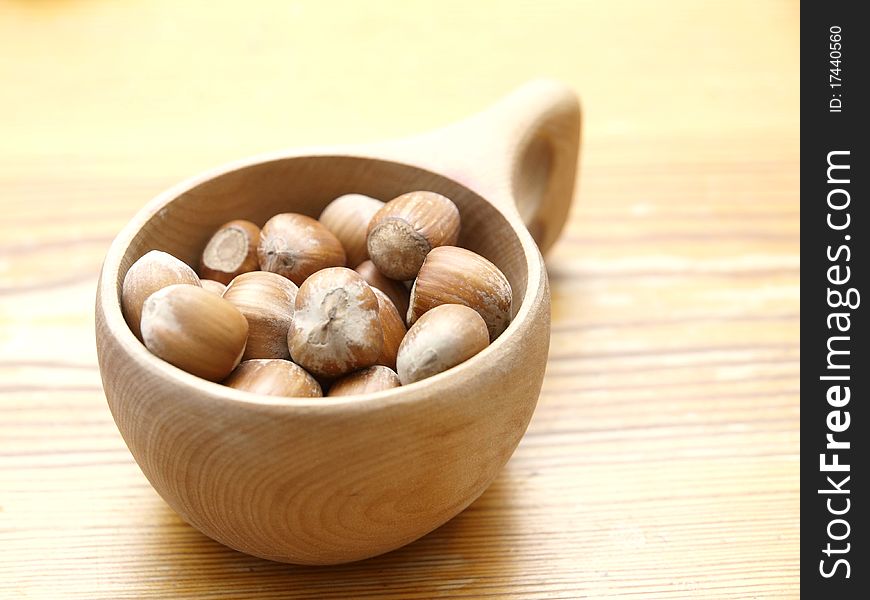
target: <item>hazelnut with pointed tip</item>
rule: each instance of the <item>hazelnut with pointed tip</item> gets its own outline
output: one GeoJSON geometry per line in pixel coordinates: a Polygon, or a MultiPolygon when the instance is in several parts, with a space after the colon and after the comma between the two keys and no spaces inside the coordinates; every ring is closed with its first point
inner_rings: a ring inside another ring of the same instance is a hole
{"type": "Polygon", "coordinates": [[[224,385],[237,389],[265,395],[288,397],[322,397],[323,393],[320,385],[312,376],[299,366],[290,361],[281,359],[254,359],[244,361],[223,381],[224,385]]]}
{"type": "Polygon", "coordinates": [[[427,254],[435,247],[456,244],[460,228],[460,216],[456,205],[446,197],[431,191],[416,191],[404,194],[390,201],[374,215],[369,225],[367,240],[368,253],[375,266],[387,277],[397,280],[409,280],[416,276],[427,254]]]}
{"type": "Polygon", "coordinates": [[[367,234],[368,226],[373,216],[384,206],[384,202],[361,194],[347,194],[337,198],[328,204],[321,214],[319,220],[326,228],[330,230],[341,243],[345,251],[347,259],[347,265],[353,268],[368,259],[367,242],[367,234]]]}
{"type": "Polygon", "coordinates": [[[424,314],[409,330],[399,348],[397,360],[397,371],[401,384],[406,385],[434,375],[458,365],[479,352],[489,345],[489,333],[482,317],[474,310],[464,305],[452,304],[445,304],[436,307],[424,314]]]}
{"type": "Polygon", "coordinates": [[[345,252],[339,240],[320,222],[310,217],[294,213],[283,213],[274,216],[266,222],[261,231],[257,253],[261,269],[279,274],[291,280],[298,286],[308,277],[321,269],[344,266],[346,262],[345,252]]]}
{"type": "Polygon", "coordinates": [[[126,273],[122,286],[121,301],[123,315],[129,327],[138,338],[142,339],[140,324],[143,304],[149,296],[160,289],[173,284],[187,284],[198,287],[202,286],[199,278],[190,266],[168,253],[156,250],[151,250],[133,263],[126,273]]]}
{"type": "Polygon", "coordinates": [[[492,341],[507,328],[511,318],[512,292],[510,284],[502,272],[492,263],[483,257],[467,249],[451,246],[444,246],[432,250],[426,258],[412,288],[407,321],[410,326],[429,310],[443,304],[461,304],[475,309],[486,322],[492,341]]]}
{"type": "Polygon", "coordinates": [[[290,358],[287,343],[287,334],[293,317],[294,305],[298,288],[291,280],[274,273],[263,271],[256,271],[242,274],[232,280],[223,295],[224,299],[232,303],[247,319],[249,326],[248,342],[242,360],[290,358]]]}
{"type": "Polygon", "coordinates": [[[240,274],[257,270],[259,266],[257,254],[257,248],[259,243],[260,229],[252,222],[245,220],[234,220],[220,226],[207,243],[201,256],[199,273],[202,278],[214,280],[226,285],[235,277],[240,274]]]}
{"type": "Polygon", "coordinates": [[[327,395],[331,397],[355,395],[376,392],[401,386],[401,384],[397,375],[392,369],[381,365],[376,365],[347,375],[333,383],[327,395]]]}
{"type": "Polygon", "coordinates": [[[156,291],[147,298],[142,308],[141,329],[144,345],[158,357],[192,374],[211,381],[219,381],[225,378],[240,362],[245,347],[248,331],[248,324],[245,318],[231,303],[200,287],[186,284],[174,284],[156,291]]]}
{"type": "Polygon", "coordinates": [[[316,272],[303,282],[298,291],[295,303],[295,311],[288,335],[288,345],[292,359],[314,375],[321,377],[337,377],[368,366],[374,365],[380,356],[383,346],[383,336],[377,296],[359,274],[347,268],[335,267],[316,272]]]}

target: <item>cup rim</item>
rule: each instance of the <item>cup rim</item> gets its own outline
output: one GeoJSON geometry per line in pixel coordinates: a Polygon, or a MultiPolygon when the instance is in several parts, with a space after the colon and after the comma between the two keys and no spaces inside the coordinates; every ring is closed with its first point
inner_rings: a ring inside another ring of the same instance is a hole
{"type": "Polygon", "coordinates": [[[104,259],[98,282],[97,309],[102,315],[106,335],[111,335],[131,359],[148,364],[150,369],[184,387],[190,387],[213,398],[264,407],[287,407],[317,410],[337,408],[381,406],[397,404],[427,396],[447,381],[459,378],[489,361],[498,361],[516,333],[529,318],[534,303],[546,293],[546,271],[540,252],[531,235],[518,217],[455,179],[412,163],[379,157],[376,153],[352,152],[326,148],[311,148],[302,150],[266,153],[230,162],[189,177],[158,194],[136,213],[115,237],[104,259]],[[144,225],[185,192],[230,172],[274,161],[314,158],[349,158],[382,162],[416,170],[448,180],[477,196],[497,210],[517,236],[524,255],[527,283],[518,311],[503,333],[478,354],[447,370],[416,382],[387,390],[349,396],[306,398],[271,396],[236,389],[198,377],[161,359],[147,350],[128,326],[121,312],[119,274],[121,262],[135,236],[144,225]]]}

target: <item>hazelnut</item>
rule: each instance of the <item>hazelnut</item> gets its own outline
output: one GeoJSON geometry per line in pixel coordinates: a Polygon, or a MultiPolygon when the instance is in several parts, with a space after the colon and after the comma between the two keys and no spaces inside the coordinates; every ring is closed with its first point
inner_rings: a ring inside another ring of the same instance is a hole
{"type": "Polygon", "coordinates": [[[260,233],[260,229],[254,223],[244,220],[233,220],[221,226],[212,236],[206,245],[201,258],[199,274],[202,278],[216,280],[226,285],[239,274],[257,270],[259,266],[257,251],[260,233]]]}
{"type": "Polygon", "coordinates": [[[335,267],[316,272],[303,282],[298,291],[295,303],[295,311],[288,337],[289,350],[294,361],[316,376],[325,377],[336,377],[375,364],[381,354],[383,346],[383,335],[379,314],[378,297],[357,273],[347,268],[335,267]]]}
{"type": "Polygon", "coordinates": [[[241,362],[223,383],[232,388],[265,395],[292,397],[322,397],[322,390],[320,385],[312,376],[299,366],[287,360],[277,359],[255,359],[241,362]]]}
{"type": "Polygon", "coordinates": [[[141,257],[131,265],[124,278],[121,297],[122,312],[129,327],[138,338],[142,339],[140,324],[143,304],[148,297],[157,290],[173,284],[187,284],[199,287],[201,283],[194,270],[182,261],[167,253],[153,249],[141,257]]]}
{"type": "Polygon", "coordinates": [[[174,284],[159,290],[147,298],[142,309],[141,329],[145,346],[154,354],[166,361],[190,373],[212,381],[222,381],[238,364],[244,351],[248,330],[248,324],[244,316],[229,302],[199,287],[183,284],[174,284]]]}
{"type": "Polygon", "coordinates": [[[372,288],[377,288],[387,295],[401,315],[403,319],[407,313],[409,302],[409,290],[403,282],[397,281],[384,276],[377,268],[371,260],[366,260],[358,265],[355,269],[372,288]]]}
{"type": "Polygon", "coordinates": [[[346,396],[376,392],[401,386],[398,375],[390,368],[381,365],[377,365],[350,374],[334,382],[326,396],[346,396]]]}
{"type": "Polygon", "coordinates": [[[242,274],[233,279],[223,294],[223,298],[233,304],[248,320],[249,330],[247,345],[242,360],[278,358],[289,358],[289,350],[287,344],[287,335],[293,315],[295,300],[298,288],[292,281],[275,273],[259,271],[242,274]]]}
{"type": "Polygon", "coordinates": [[[427,311],[441,304],[463,304],[476,310],[484,318],[492,341],[505,330],[511,318],[512,290],[507,278],[494,264],[481,256],[467,249],[450,246],[444,246],[435,249],[427,256],[413,285],[407,317],[408,324],[412,325],[427,311]]]}
{"type": "Polygon", "coordinates": [[[226,289],[226,285],[220,282],[213,280],[205,279],[200,280],[201,286],[205,289],[221,297],[226,289]]]}
{"type": "Polygon", "coordinates": [[[417,191],[404,194],[389,202],[375,214],[369,225],[367,243],[369,256],[381,273],[394,280],[407,280],[415,277],[429,251],[439,246],[456,244],[460,228],[460,216],[457,208],[451,200],[437,193],[426,191],[417,191]]]}
{"type": "Polygon", "coordinates": [[[347,259],[347,265],[351,267],[357,266],[368,258],[367,243],[367,232],[369,223],[376,212],[384,206],[384,202],[361,194],[348,194],[339,197],[329,203],[320,215],[319,220],[326,228],[330,230],[341,243],[345,251],[347,259]]]}
{"type": "Polygon", "coordinates": [[[338,239],[319,221],[304,215],[292,213],[281,213],[268,220],[261,230],[258,254],[260,269],[284,276],[299,285],[314,272],[330,267],[344,266],[346,261],[344,249],[338,239]]]}
{"type": "Polygon", "coordinates": [[[478,353],[489,345],[489,334],[483,318],[474,310],[464,305],[452,304],[443,304],[432,309],[423,315],[409,330],[398,349],[397,370],[400,381],[404,385],[432,376],[459,364],[478,353]]]}
{"type": "Polygon", "coordinates": [[[371,288],[378,300],[379,308],[379,317],[383,334],[383,347],[380,355],[377,360],[377,364],[387,366],[392,369],[396,369],[396,358],[399,346],[407,331],[403,320],[393,303],[382,291],[376,288],[371,288]]]}

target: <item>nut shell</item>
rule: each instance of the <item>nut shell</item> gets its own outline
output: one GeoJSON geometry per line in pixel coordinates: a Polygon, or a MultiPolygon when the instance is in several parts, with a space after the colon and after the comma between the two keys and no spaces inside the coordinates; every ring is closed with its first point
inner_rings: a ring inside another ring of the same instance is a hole
{"type": "Polygon", "coordinates": [[[323,377],[336,377],[374,364],[380,356],[383,346],[383,337],[377,296],[363,279],[355,271],[339,267],[321,270],[309,277],[300,287],[296,297],[294,317],[288,335],[288,347],[294,361],[316,376],[323,377]]]}
{"type": "Polygon", "coordinates": [[[391,279],[383,275],[377,268],[371,260],[366,260],[358,265],[355,269],[372,288],[376,288],[380,290],[389,297],[403,319],[407,313],[409,302],[409,298],[410,292],[403,282],[391,279]]]}
{"type": "Polygon", "coordinates": [[[312,376],[299,366],[287,360],[277,359],[255,359],[242,362],[229,376],[223,383],[232,388],[270,396],[295,397],[321,397],[323,393],[320,385],[312,376]]]}
{"type": "Polygon", "coordinates": [[[233,280],[223,294],[223,298],[233,304],[248,319],[249,331],[247,345],[242,359],[246,361],[251,359],[290,358],[287,336],[293,316],[295,300],[298,288],[292,281],[275,273],[260,271],[241,274],[233,280]]]}
{"type": "Polygon", "coordinates": [[[148,297],[143,306],[141,325],[145,346],[153,353],[164,360],[190,373],[212,381],[221,381],[238,365],[244,350],[248,332],[248,324],[244,316],[231,303],[200,287],[183,284],[176,284],[161,289],[148,297]]]}
{"type": "Polygon", "coordinates": [[[212,292],[218,296],[222,296],[227,286],[220,282],[213,280],[205,279],[200,280],[201,286],[208,291],[212,292]]]}
{"type": "Polygon", "coordinates": [[[319,220],[326,228],[330,230],[341,243],[346,253],[348,267],[355,267],[368,259],[367,240],[368,225],[375,214],[384,206],[384,202],[361,194],[349,194],[338,197],[328,204],[321,214],[319,220]]]}
{"type": "Polygon", "coordinates": [[[383,347],[381,353],[376,362],[379,365],[383,365],[395,370],[398,349],[407,331],[403,320],[393,303],[383,292],[376,288],[371,287],[377,297],[379,305],[379,317],[383,333],[383,347]]]}
{"type": "Polygon", "coordinates": [[[298,286],[308,277],[319,270],[331,267],[344,266],[346,262],[345,252],[339,240],[319,221],[304,215],[293,213],[282,213],[272,217],[262,228],[257,252],[260,268],[265,271],[273,272],[288,278],[298,286]]]}
{"type": "Polygon", "coordinates": [[[467,249],[451,246],[443,246],[433,250],[427,257],[412,288],[407,321],[411,326],[425,313],[435,307],[444,304],[462,304],[476,310],[483,318],[487,325],[492,340],[502,333],[511,322],[512,292],[510,284],[502,272],[492,263],[483,257],[467,249]]]}
{"type": "Polygon", "coordinates": [[[346,396],[377,392],[401,386],[399,378],[393,370],[385,366],[377,365],[349,374],[333,383],[327,395],[331,397],[336,396],[346,396]]]}
{"type": "Polygon", "coordinates": [[[489,345],[489,334],[483,318],[474,310],[463,305],[445,304],[434,308],[422,316],[409,330],[398,349],[397,370],[400,381],[404,386],[444,371],[463,362],[485,348],[489,345]]]}
{"type": "Polygon", "coordinates": [[[259,266],[257,251],[259,242],[260,230],[254,223],[244,220],[235,220],[224,224],[215,232],[206,245],[201,256],[199,273],[202,278],[214,280],[226,285],[239,274],[257,270],[259,266]]]}
{"type": "Polygon", "coordinates": [[[141,257],[129,268],[123,281],[121,299],[122,311],[126,321],[133,332],[141,341],[142,337],[140,325],[143,304],[150,295],[163,288],[175,284],[186,284],[201,287],[199,278],[191,267],[168,253],[156,250],[152,250],[141,257]]]}
{"type": "Polygon", "coordinates": [[[367,243],[369,256],[379,270],[387,277],[397,280],[408,280],[415,277],[429,251],[438,246],[456,244],[460,228],[460,216],[456,205],[449,199],[435,192],[415,191],[400,196],[389,202],[375,214],[369,225],[367,243]]]}

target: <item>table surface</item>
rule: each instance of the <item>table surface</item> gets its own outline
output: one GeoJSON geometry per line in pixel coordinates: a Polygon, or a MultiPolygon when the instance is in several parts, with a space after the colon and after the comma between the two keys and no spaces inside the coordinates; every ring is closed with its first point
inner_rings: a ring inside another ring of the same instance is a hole
{"type": "Polygon", "coordinates": [[[322,3],[314,2],[0,1],[0,576],[0,598],[363,598],[796,597],[799,585],[799,202],[798,2],[496,2],[322,3]],[[541,74],[563,79],[580,91],[586,113],[578,197],[562,239],[547,258],[554,302],[550,362],[536,414],[520,447],[490,489],[466,511],[435,532],[397,552],[355,564],[326,568],[281,565],[238,554],[199,534],[164,504],[137,468],[114,425],[101,389],[93,338],[93,299],[100,262],[116,232],[150,197],[180,178],[231,159],[281,147],[384,139],[436,127],[480,109],[524,80],[541,74]]]}

